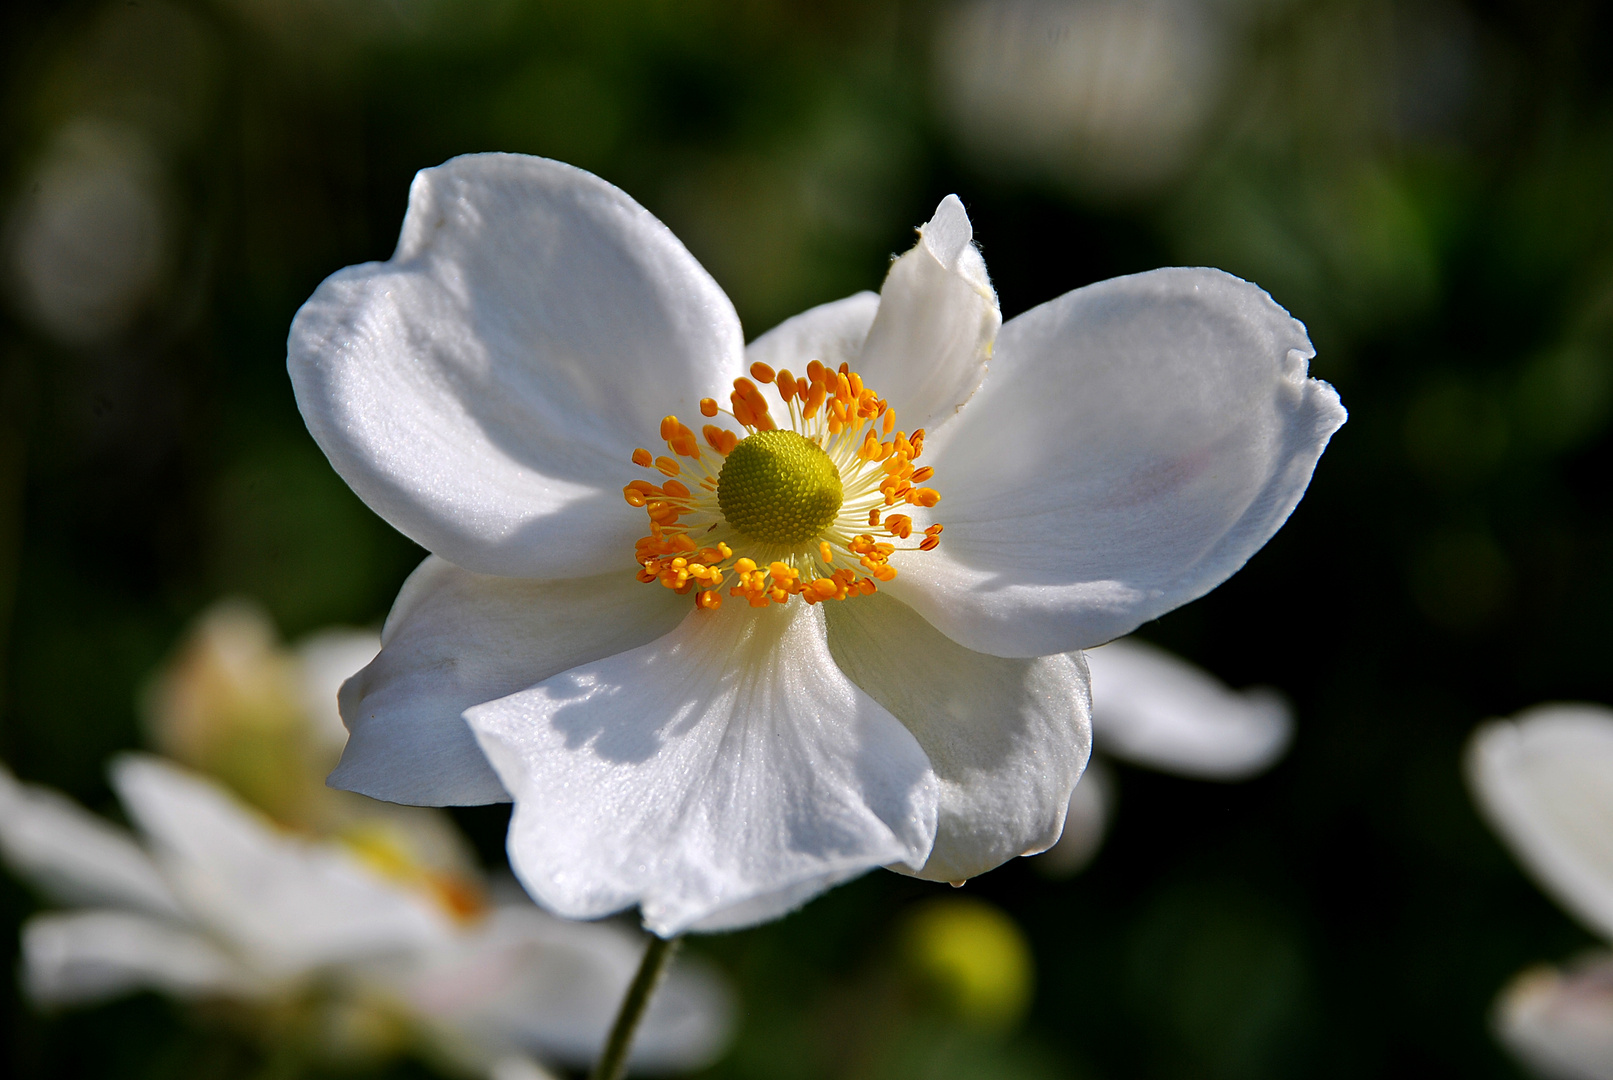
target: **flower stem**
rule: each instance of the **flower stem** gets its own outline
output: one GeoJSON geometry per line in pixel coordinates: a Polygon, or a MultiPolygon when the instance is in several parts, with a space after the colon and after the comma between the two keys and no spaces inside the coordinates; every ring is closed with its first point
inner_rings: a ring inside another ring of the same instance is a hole
{"type": "Polygon", "coordinates": [[[651,998],[681,943],[681,937],[663,938],[652,935],[638,970],[625,995],[604,1048],[588,1080],[619,1080],[625,1073],[634,1036],[651,998]]]}

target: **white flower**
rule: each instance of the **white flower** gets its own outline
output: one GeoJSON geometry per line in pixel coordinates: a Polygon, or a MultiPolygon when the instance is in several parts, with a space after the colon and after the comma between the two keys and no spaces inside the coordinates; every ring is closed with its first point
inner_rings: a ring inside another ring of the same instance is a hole
{"type": "Polygon", "coordinates": [[[935,41],[933,69],[939,105],[975,160],[992,169],[1030,171],[1112,195],[1131,197],[1174,178],[1186,164],[1218,106],[1232,66],[1234,37],[1223,12],[1202,0],[970,0],[945,10],[935,41]]]}
{"type": "Polygon", "coordinates": [[[540,158],[479,154],[418,174],[395,257],[337,272],[298,313],[289,338],[289,370],[307,425],[343,478],[388,521],[434,552],[405,585],[383,631],[383,653],[342,688],[342,714],[353,735],[332,783],[392,801],[440,804],[516,799],[508,846],[516,872],[537,901],[567,917],[596,917],[637,904],[655,933],[740,926],[772,918],[869,867],[894,864],[928,879],[961,880],[1054,843],[1089,744],[1085,649],[1206,592],[1238,568],[1287,519],[1343,412],[1331,387],[1305,377],[1312,350],[1302,327],[1258,288],[1214,270],[1166,269],[1077,289],[1004,325],[962,204],[949,195],[882,288],[804,312],[746,346],[730,301],[669,231],[623,193],[584,171],[540,158]]]}
{"type": "Polygon", "coordinates": [[[1061,839],[1038,860],[1044,870],[1059,876],[1082,869],[1098,851],[1113,813],[1115,780],[1101,762],[1103,755],[1146,768],[1198,779],[1232,782],[1251,778],[1273,765],[1285,753],[1293,734],[1293,720],[1283,695],[1263,686],[1235,692],[1207,672],[1153,645],[1128,637],[1085,652],[1091,674],[1094,757],[1073,794],[1061,839]]]}
{"type": "MultiPolygon", "coordinates": [[[[428,1048],[457,1065],[512,1072],[526,1053],[573,1064],[586,1064],[597,1052],[619,997],[633,975],[640,949],[629,934],[614,926],[566,924],[523,902],[473,914],[455,901],[463,894],[415,869],[368,857],[350,845],[306,839],[281,831],[211,782],[154,757],[130,755],[115,763],[112,782],[145,843],[45,788],[20,783],[0,768],[0,852],[16,871],[77,910],[39,914],[24,925],[22,949],[27,990],[40,1004],[82,1004],[145,988],[185,998],[225,998],[259,1005],[326,993],[329,1027],[355,1015],[390,1017],[426,1034],[428,1048]]],[[[725,1041],[730,1006],[721,987],[698,968],[677,969],[651,1008],[635,1061],[659,1067],[691,1067],[708,1061],[725,1041]]]]}
{"type": "MultiPolygon", "coordinates": [[[[1526,711],[1512,721],[1493,721],[1480,728],[1469,742],[1466,761],[1469,784],[1484,815],[1538,884],[1587,928],[1613,943],[1613,710],[1593,705],[1545,705],[1526,711]]],[[[1613,952],[1588,956],[1562,970],[1540,967],[1524,972],[1506,988],[1497,1003],[1495,1022],[1503,1042],[1540,1075],[1558,1080],[1613,1080],[1613,952]]]]}

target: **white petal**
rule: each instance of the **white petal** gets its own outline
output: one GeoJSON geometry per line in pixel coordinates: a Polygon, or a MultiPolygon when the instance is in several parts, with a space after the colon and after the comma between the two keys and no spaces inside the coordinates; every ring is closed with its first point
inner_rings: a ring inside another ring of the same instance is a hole
{"type": "Polygon", "coordinates": [[[1509,984],[1496,1004],[1495,1025],[1500,1038],[1536,1075],[1553,1080],[1613,1080],[1613,956],[1600,953],[1566,971],[1543,967],[1524,972],[1509,984]]]}
{"type": "MultiPolygon", "coordinates": [[[[644,947],[642,937],[614,924],[575,923],[556,919],[527,904],[497,907],[476,930],[463,936],[453,949],[435,955],[417,969],[399,990],[414,1010],[475,1045],[524,1049],[550,1061],[586,1067],[597,1057],[622,998],[637,969],[644,947]]],[[[655,994],[634,1042],[632,1061],[637,1067],[683,1072],[707,1064],[726,1046],[733,1024],[733,999],[713,972],[680,956],[655,994]]]]}
{"type": "Polygon", "coordinates": [[[75,904],[110,904],[168,917],[182,917],[182,910],[156,865],[127,832],[90,813],[58,793],[44,787],[20,783],[0,765],[0,852],[13,870],[59,900],[75,904]]]}
{"type": "Polygon", "coordinates": [[[150,989],[182,997],[221,995],[251,998],[271,988],[229,955],[194,933],[146,916],[117,911],[87,911],[68,914],[45,914],[27,921],[22,932],[23,981],[31,998],[40,1004],[55,1005],[96,1002],[138,990],[150,989]]]}
{"type": "Polygon", "coordinates": [[[494,1062],[488,1071],[488,1080],[557,1080],[554,1074],[544,1068],[535,1061],[523,1055],[513,1054],[501,1058],[494,1062]]]}
{"type": "Polygon", "coordinates": [[[866,383],[891,403],[903,430],[934,429],[955,414],[981,384],[1002,317],[980,253],[972,244],[972,228],[959,198],[950,194],[939,204],[932,219],[920,229],[920,243],[893,263],[881,291],[879,311],[870,329],[858,368],[866,383]]]}
{"type": "Polygon", "coordinates": [[[835,370],[843,362],[857,368],[864,343],[880,305],[879,294],[865,291],[843,299],[819,305],[786,320],[757,338],[746,347],[746,364],[762,362],[776,370],[787,369],[797,376],[802,376],[809,362],[815,360],[835,370]]]}
{"type": "Polygon", "coordinates": [[[1102,846],[1115,810],[1117,782],[1113,772],[1096,753],[1089,762],[1072,794],[1062,833],[1057,843],[1035,859],[1035,867],[1047,877],[1062,878],[1072,876],[1087,867],[1102,846]]]}
{"type": "Polygon", "coordinates": [[[922,866],[935,833],[936,779],[912,734],[835,668],[824,637],[822,611],[798,603],[757,611],[732,600],[717,612],[692,612],[675,631],[644,647],[568,671],[525,692],[468,710],[465,715],[516,804],[508,841],[513,867],[538,902],[569,918],[597,917],[640,903],[646,926],[664,936],[692,927],[728,928],[730,910],[745,904],[744,922],[774,917],[829,885],[868,868],[896,862],[922,866]]]}
{"type": "Polygon", "coordinates": [[[296,648],[301,671],[301,685],[304,708],[313,726],[316,739],[334,752],[345,745],[348,734],[342,722],[338,706],[338,693],[344,682],[375,659],[380,647],[379,636],[372,631],[333,628],[321,631],[302,640],[296,648]]]}
{"type": "Polygon", "coordinates": [[[502,154],[464,156],[417,174],[397,250],[391,261],[350,267],[326,279],[291,325],[288,363],[299,406],[313,435],[338,471],[366,502],[402,532],[454,563],[479,572],[535,578],[566,577],[603,571],[630,554],[643,522],[619,497],[633,448],[655,444],[663,415],[697,416],[699,398],[719,392],[739,371],[743,346],[739,322],[727,297],[669,230],[624,193],[586,172],[546,159],[502,154]]]}
{"type": "Polygon", "coordinates": [[[120,758],[113,767],[113,782],[131,817],[148,838],[187,907],[266,972],[288,975],[339,962],[440,943],[452,930],[447,916],[421,897],[381,878],[340,845],[307,841],[283,832],[211,782],[152,757],[131,755],[120,758]]]}
{"type": "Polygon", "coordinates": [[[1094,739],[1099,750],[1129,763],[1203,779],[1235,781],[1263,772],[1282,756],[1291,741],[1293,726],[1290,710],[1280,694],[1266,687],[1236,693],[1205,671],[1161,649],[1136,639],[1123,639],[1085,652],[1092,678],[1094,739]]]}
{"type": "Polygon", "coordinates": [[[472,805],[509,799],[461,716],[465,709],[529,687],[562,671],[645,644],[674,628],[692,605],[661,586],[641,584],[630,569],[589,578],[545,582],[477,575],[437,558],[428,558],[406,582],[386,622],[382,654],[343,686],[340,707],[352,735],[330,784],[389,801],[430,805],[472,805]]]}
{"type": "Polygon", "coordinates": [[[1613,940],[1613,710],[1593,705],[1545,705],[1521,713],[1513,722],[1493,721],[1478,728],[1468,744],[1466,761],[1468,781],[1486,818],[1545,891],[1604,939],[1613,940]]]}
{"type": "Polygon", "coordinates": [[[927,555],[898,554],[892,590],[961,644],[998,655],[1039,655],[1098,645],[1208,591],[1236,570],[1274,534],[1299,502],[1325,444],[1346,417],[1331,386],[1307,377],[1307,359],[1314,354],[1303,328],[1258,287],[1212,269],[1166,269],[1107,281],[1066,294],[1009,322],[999,336],[990,377],[962,415],[940,431],[925,462],[934,466],[946,531],[938,550],[927,555]]]}
{"type": "Polygon", "coordinates": [[[880,593],[826,606],[830,649],[842,672],[906,725],[924,750],[939,781],[939,814],[934,849],[918,876],[939,881],[964,881],[1015,857],[1041,851],[1058,840],[1072,792],[1089,756],[1092,740],[1085,664],[1071,654],[1016,661],[969,651],[951,641],[900,602],[880,593]]]}

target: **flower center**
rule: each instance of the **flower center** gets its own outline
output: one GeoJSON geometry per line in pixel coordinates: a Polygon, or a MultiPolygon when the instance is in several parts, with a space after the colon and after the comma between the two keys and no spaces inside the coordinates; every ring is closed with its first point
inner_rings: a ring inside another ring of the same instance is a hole
{"type": "Polygon", "coordinates": [[[633,463],[665,477],[661,484],[635,479],[623,489],[624,499],[648,515],[651,531],[634,546],[639,580],[693,596],[701,609],[718,608],[724,590],[758,608],[800,597],[807,604],[871,594],[898,575],[888,558],[898,550],[932,551],[940,544],[941,523],[931,523],[915,536],[913,516],[889,511],[900,505],[921,514],[938,504],[940,493],[923,485],[935,470],[913,465],[923,452],[924,430],[897,431],[895,411],[843,363],[837,372],[813,360],[804,379],[757,362],[747,378],[735,379],[730,412],[708,397],[700,402],[701,415],[710,419],[725,411],[746,433],[745,437],[717,424],[703,424],[700,439],[674,415],[663,418],[660,434],[673,456],[656,456],[643,447],[633,452],[633,463]],[[775,423],[758,383],[773,385],[788,415],[788,427],[775,423]]]}
{"type": "Polygon", "coordinates": [[[742,535],[768,544],[797,545],[810,540],[832,524],[843,502],[843,487],[838,468],[823,449],[793,430],[758,431],[739,442],[720,468],[716,495],[723,518],[742,535]]]}

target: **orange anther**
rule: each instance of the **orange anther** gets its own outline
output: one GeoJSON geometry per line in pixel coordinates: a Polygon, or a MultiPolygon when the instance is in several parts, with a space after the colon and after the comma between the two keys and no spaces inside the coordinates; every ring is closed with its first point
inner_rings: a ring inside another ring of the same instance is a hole
{"type": "Polygon", "coordinates": [[[940,494],[933,489],[927,488],[917,488],[908,493],[907,500],[912,504],[928,508],[936,505],[940,500],[940,494]]]}
{"type": "Polygon", "coordinates": [[[889,435],[894,429],[896,415],[893,409],[886,408],[882,423],[882,434],[889,435]]]}
{"type": "Polygon", "coordinates": [[[731,395],[731,403],[734,415],[740,424],[746,427],[757,427],[756,420],[749,405],[742,397],[739,392],[735,391],[731,395]]]}
{"type": "Polygon", "coordinates": [[[826,541],[820,541],[819,548],[819,553],[821,560],[828,565],[834,561],[834,555],[831,545],[826,541]]]}
{"type": "Polygon", "coordinates": [[[807,369],[807,376],[810,383],[817,384],[824,381],[825,369],[823,365],[817,360],[813,360],[809,362],[807,369]]]}
{"type": "Polygon", "coordinates": [[[872,595],[877,591],[877,587],[871,579],[865,577],[858,580],[856,584],[859,592],[863,595],[872,595]]]}
{"type": "Polygon", "coordinates": [[[841,586],[831,578],[817,578],[812,583],[811,588],[819,597],[825,599],[835,596],[841,586]]]}
{"type": "Polygon", "coordinates": [[[851,395],[861,401],[864,393],[864,388],[862,380],[860,376],[854,372],[848,371],[845,376],[849,384],[851,395]]]}
{"type": "Polygon", "coordinates": [[[631,487],[625,487],[623,491],[624,498],[628,504],[637,508],[643,508],[647,501],[644,495],[631,487]]]}
{"type": "Polygon", "coordinates": [[[880,508],[876,506],[869,510],[869,519],[868,523],[870,527],[878,527],[880,524],[880,508]]]}
{"type": "Polygon", "coordinates": [[[679,475],[682,468],[676,459],[664,455],[655,459],[654,463],[657,470],[670,477],[679,475]]]}
{"type": "Polygon", "coordinates": [[[699,405],[701,414],[706,417],[715,417],[719,411],[719,404],[715,399],[707,397],[700,400],[699,405]]]}
{"type": "Polygon", "coordinates": [[[826,398],[826,391],[822,382],[814,382],[808,392],[803,409],[803,416],[809,419],[817,415],[826,398]]]}
{"type": "Polygon", "coordinates": [[[896,569],[886,564],[881,564],[872,570],[873,577],[882,582],[888,582],[894,579],[897,575],[896,569]]]}
{"type": "Polygon", "coordinates": [[[688,498],[690,494],[689,489],[679,481],[668,479],[663,486],[663,490],[666,495],[678,498],[688,498]]]}
{"type": "Polygon", "coordinates": [[[845,375],[849,374],[849,362],[842,362],[839,366],[838,371],[840,374],[845,375]]]}
{"type": "Polygon", "coordinates": [[[719,428],[714,425],[705,425],[702,429],[702,433],[709,445],[720,454],[726,456],[737,443],[737,436],[732,432],[719,428]]]}
{"type": "Polygon", "coordinates": [[[852,391],[848,376],[843,372],[837,375],[836,380],[835,391],[838,401],[844,402],[853,400],[855,396],[852,391]]]}
{"type": "Polygon", "coordinates": [[[787,403],[796,395],[798,388],[796,380],[791,372],[787,369],[781,369],[776,375],[776,386],[783,400],[787,403]]]}
{"type": "Polygon", "coordinates": [[[911,535],[912,527],[912,522],[910,517],[900,514],[892,514],[885,518],[885,526],[888,531],[899,538],[906,539],[911,535]]]}
{"type": "Polygon", "coordinates": [[[749,369],[751,376],[759,382],[764,384],[773,382],[775,378],[775,371],[768,365],[759,361],[752,364],[749,369]]]}
{"type": "Polygon", "coordinates": [[[939,544],[939,537],[934,535],[929,535],[919,544],[919,549],[923,551],[930,551],[935,549],[939,544]]]}
{"type": "Polygon", "coordinates": [[[714,610],[720,607],[722,602],[721,597],[714,591],[703,591],[696,594],[696,606],[703,610],[714,610]]]}
{"type": "Polygon", "coordinates": [[[922,483],[930,479],[934,476],[935,471],[932,467],[926,466],[916,470],[911,477],[912,482],[922,483]]]}
{"type": "Polygon", "coordinates": [[[939,523],[934,523],[925,529],[926,535],[932,536],[936,536],[942,533],[944,526],[939,523]]]}
{"type": "Polygon", "coordinates": [[[632,459],[633,463],[642,467],[648,467],[652,464],[653,456],[647,449],[640,448],[633,450],[632,459]]]}
{"type": "Polygon", "coordinates": [[[674,435],[679,425],[676,416],[670,415],[663,418],[660,428],[660,436],[662,440],[670,440],[674,435]]]}

